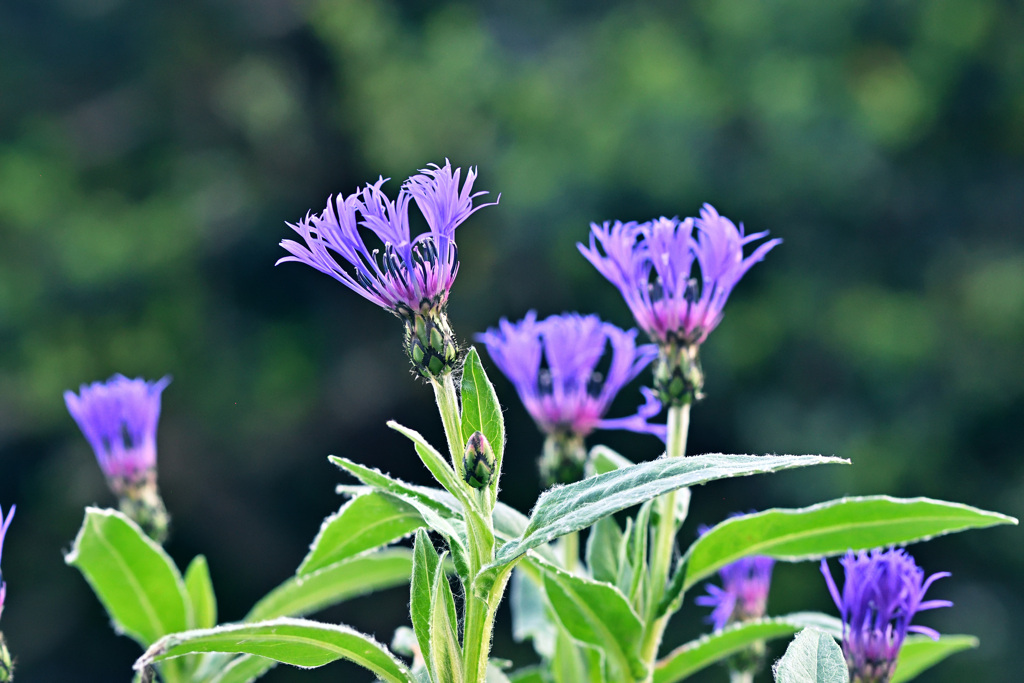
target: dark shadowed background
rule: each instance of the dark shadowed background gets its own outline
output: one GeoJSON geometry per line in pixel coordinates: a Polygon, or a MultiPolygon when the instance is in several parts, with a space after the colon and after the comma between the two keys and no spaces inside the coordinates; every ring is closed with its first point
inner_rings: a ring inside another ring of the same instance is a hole
{"type": "MultiPolygon", "coordinates": [[[[224,620],[240,619],[255,600],[293,572],[324,516],[341,505],[333,486],[344,479],[325,456],[342,454],[417,482],[428,481],[409,444],[383,424],[392,417],[444,443],[428,386],[412,377],[400,350],[400,322],[308,266],[274,266],[289,221],[382,174],[399,181],[431,161],[480,166],[479,188],[501,193],[501,206],[482,210],[458,231],[461,267],[449,309],[462,341],[505,317],[579,310],[631,325],[621,296],[575,251],[592,221],[694,215],[705,200],[752,231],[768,230],[785,241],[740,284],[704,350],[707,399],[694,410],[690,451],[836,453],[854,464],[715,484],[697,490],[684,537],[736,510],[803,505],[846,494],[924,495],[1024,515],[1024,343],[1024,5],[1006,0],[943,0],[935,2],[740,0],[648,3],[518,0],[458,2],[223,0],[135,3],[122,0],[4,0],[0,16],[0,506],[19,505],[2,554],[8,592],[2,623],[23,683],[128,681],[138,647],[114,633],[82,577],[62,562],[88,504],[113,505],[91,451],[63,407],[62,391],[118,372],[153,379],[171,373],[159,436],[161,485],[175,524],[168,550],[182,566],[197,552],[208,556],[224,620]]],[[[983,644],[924,675],[939,682],[1019,680],[1024,551],[1020,529],[1006,527],[943,538],[912,549],[927,572],[952,571],[931,593],[957,605],[921,618],[942,631],[978,634],[983,644]]],[[[508,384],[485,359],[505,405],[510,432],[502,499],[526,512],[539,491],[534,463],[542,442],[508,384]]],[[[407,619],[407,593],[395,589],[327,612],[386,641],[407,619]]],[[[779,565],[770,610],[833,609],[815,565],[779,565]]],[[[370,677],[339,663],[311,673],[280,667],[266,681],[364,681],[370,677]]],[[[707,628],[689,596],[667,639],[670,646],[707,628]]],[[[658,455],[658,442],[611,434],[606,441],[636,460],[658,455]]],[[[511,642],[507,612],[502,611],[494,654],[530,661],[531,649],[511,642]]],[[[620,416],[637,405],[630,388],[612,410],[620,416]]],[[[714,669],[698,680],[725,681],[725,671],[714,669]]]]}

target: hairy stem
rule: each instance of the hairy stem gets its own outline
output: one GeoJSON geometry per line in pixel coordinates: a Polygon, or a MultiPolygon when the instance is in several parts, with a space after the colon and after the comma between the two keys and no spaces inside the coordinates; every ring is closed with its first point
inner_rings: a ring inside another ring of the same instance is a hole
{"type": "MultiPolygon", "coordinates": [[[[676,519],[677,491],[672,491],[659,499],[659,516],[654,547],[652,551],[650,570],[652,596],[649,602],[647,624],[641,655],[653,670],[661,640],[670,615],[666,614],[659,618],[655,618],[655,612],[662,599],[670,573],[676,534],[680,520],[676,519]]],[[[669,457],[684,457],[689,423],[690,403],[669,407],[668,420],[667,453],[669,457]]]]}
{"type": "Polygon", "coordinates": [[[465,474],[462,460],[465,449],[465,443],[462,436],[459,403],[453,375],[450,373],[445,375],[440,379],[432,379],[431,382],[442,421],[454,469],[462,480],[465,474]]]}

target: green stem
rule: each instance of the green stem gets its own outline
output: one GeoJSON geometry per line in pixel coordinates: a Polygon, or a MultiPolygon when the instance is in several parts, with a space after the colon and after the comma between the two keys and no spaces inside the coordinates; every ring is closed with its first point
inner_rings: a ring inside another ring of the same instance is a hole
{"type": "MultiPolygon", "coordinates": [[[[676,534],[679,522],[676,515],[677,491],[672,491],[659,499],[659,519],[650,567],[651,575],[652,598],[649,603],[646,633],[640,654],[648,664],[652,674],[648,677],[648,681],[652,680],[654,666],[661,641],[670,615],[666,614],[659,618],[653,616],[663,596],[670,572],[676,534]]],[[[690,403],[669,407],[668,418],[667,453],[669,457],[684,457],[689,423],[690,403]]]]}
{"type": "Polygon", "coordinates": [[[464,480],[464,472],[462,460],[465,449],[465,444],[461,430],[461,421],[458,397],[452,373],[448,373],[439,380],[435,378],[431,380],[444,429],[455,472],[464,480]]]}
{"type": "Polygon", "coordinates": [[[572,532],[562,536],[561,541],[564,567],[568,572],[573,573],[577,571],[579,564],[579,536],[578,532],[572,532]]]}
{"type": "Polygon", "coordinates": [[[453,466],[468,495],[464,501],[468,548],[469,579],[465,587],[466,593],[463,636],[463,683],[481,683],[485,681],[495,614],[511,569],[507,568],[493,585],[486,601],[476,596],[475,582],[480,570],[494,559],[493,527],[488,496],[481,496],[465,482],[463,459],[465,444],[461,429],[459,402],[454,380],[450,373],[439,379],[432,380],[438,407],[444,428],[453,466]],[[480,505],[481,510],[468,509],[474,502],[480,505]]]}
{"type": "Polygon", "coordinates": [[[491,588],[486,601],[473,596],[467,599],[467,611],[464,632],[463,664],[465,683],[485,683],[495,616],[516,561],[501,569],[491,588]]]}

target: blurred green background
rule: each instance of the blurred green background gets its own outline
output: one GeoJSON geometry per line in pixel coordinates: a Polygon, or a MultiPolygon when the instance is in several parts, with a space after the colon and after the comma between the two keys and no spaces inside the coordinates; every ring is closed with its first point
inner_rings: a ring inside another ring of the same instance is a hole
{"type": "MultiPolygon", "coordinates": [[[[153,379],[171,373],[159,436],[161,485],[175,522],[169,551],[182,566],[199,551],[208,556],[224,620],[239,619],[258,597],[292,573],[324,516],[341,504],[332,489],[342,478],[325,456],[343,454],[420,483],[428,480],[407,442],[383,426],[392,417],[444,443],[428,386],[413,379],[401,352],[399,322],[316,271],[293,263],[274,269],[289,221],[382,174],[399,181],[431,161],[480,166],[479,188],[501,193],[501,206],[481,211],[459,230],[461,268],[449,310],[463,341],[505,316],[580,310],[631,326],[625,303],[575,249],[593,221],[696,214],[701,203],[786,241],[742,282],[704,350],[707,399],[694,410],[690,451],[825,453],[849,457],[855,464],[716,484],[695,491],[693,517],[681,534],[740,509],[803,505],[846,494],[926,495],[1024,515],[1024,229],[1024,5],[1008,0],[869,1],[705,0],[637,5],[606,1],[489,0],[485,2],[223,0],[135,3],[122,0],[3,0],[0,20],[0,504],[20,506],[4,548],[3,575],[9,587],[2,623],[23,683],[128,681],[138,646],[113,632],[86,583],[62,562],[88,504],[113,505],[91,452],[64,409],[62,391],[119,372],[153,379]]],[[[1020,681],[1024,546],[1016,527],[941,538],[912,550],[926,571],[953,571],[931,593],[957,605],[921,618],[941,631],[977,634],[983,645],[925,674],[925,681],[1020,681]]],[[[506,380],[498,379],[510,431],[503,499],[526,512],[539,491],[534,462],[542,443],[506,380]]],[[[770,610],[820,609],[835,613],[815,565],[779,565],[770,610]]],[[[326,613],[386,640],[406,620],[407,593],[396,589],[326,613]]],[[[311,673],[279,668],[266,681],[367,680],[341,663],[311,673]]],[[[667,641],[671,646],[707,628],[689,596],[667,641]]],[[[656,457],[657,441],[612,434],[605,441],[635,459],[656,457]]],[[[503,610],[494,655],[531,661],[531,649],[513,643],[503,610]]],[[[624,415],[638,402],[631,388],[612,411],[624,415]]],[[[698,680],[724,681],[723,669],[698,680]]]]}

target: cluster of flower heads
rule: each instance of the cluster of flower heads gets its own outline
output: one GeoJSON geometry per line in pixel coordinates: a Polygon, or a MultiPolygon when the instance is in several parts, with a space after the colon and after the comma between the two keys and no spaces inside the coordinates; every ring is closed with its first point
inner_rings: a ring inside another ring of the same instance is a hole
{"type": "Polygon", "coordinates": [[[640,328],[659,344],[699,345],[720,322],[725,304],[733,288],[747,271],[782,240],[773,239],[763,243],[745,258],[743,252],[745,245],[767,236],[767,232],[745,235],[742,223],[739,227],[705,203],[697,219],[660,218],[643,223],[618,221],[592,225],[589,246],[578,245],[581,252],[602,274],[620,290],[640,328]]]}
{"type": "Polygon", "coordinates": [[[78,395],[69,390],[64,395],[67,408],[93,449],[104,475],[115,489],[121,485],[139,482],[156,468],[156,437],[161,405],[161,393],[171,380],[170,376],[151,382],[140,378],[130,379],[118,373],[105,382],[97,382],[81,386],[78,395]]]}
{"type": "Polygon", "coordinates": [[[824,559],[820,567],[843,622],[843,650],[853,683],[888,683],[895,670],[900,649],[908,633],[917,632],[938,640],[939,635],[934,629],[910,624],[917,612],[953,605],[947,600],[924,600],[925,593],[934,581],[949,576],[949,572],[939,572],[927,577],[911,556],[901,549],[875,550],[848,553],[840,560],[845,577],[842,593],[840,593],[824,559]]]}
{"type": "Polygon", "coordinates": [[[303,238],[304,244],[291,240],[283,240],[280,245],[292,255],[281,258],[277,263],[292,261],[304,263],[334,278],[368,300],[403,317],[440,309],[445,305],[458,270],[458,257],[454,235],[456,228],[478,209],[498,203],[493,202],[474,205],[474,200],[488,192],[472,192],[477,172],[470,168],[461,183],[461,169],[453,169],[447,160],[444,166],[430,165],[402,183],[396,200],[390,200],[381,189],[387,179],[381,178],[351,194],[332,197],[320,215],[308,213],[304,219],[289,226],[303,238]],[[410,201],[415,201],[430,230],[412,239],[408,214],[410,201]],[[383,245],[383,251],[368,247],[359,228],[369,229],[383,245]],[[343,266],[336,257],[340,257],[349,265],[343,266]]]}

